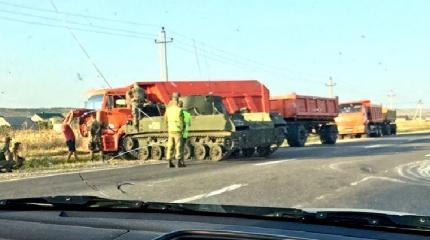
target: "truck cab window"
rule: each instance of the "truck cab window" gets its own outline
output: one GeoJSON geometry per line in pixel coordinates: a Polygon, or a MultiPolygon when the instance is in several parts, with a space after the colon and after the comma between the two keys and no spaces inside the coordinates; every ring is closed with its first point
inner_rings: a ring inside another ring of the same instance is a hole
{"type": "Polygon", "coordinates": [[[104,95],[93,95],[95,96],[91,96],[85,103],[85,108],[90,109],[96,110],[100,110],[102,106],[103,96],[104,95]]]}
{"type": "Polygon", "coordinates": [[[112,95],[113,103],[113,108],[127,108],[127,103],[125,95],[114,95],[113,97],[112,95]]]}

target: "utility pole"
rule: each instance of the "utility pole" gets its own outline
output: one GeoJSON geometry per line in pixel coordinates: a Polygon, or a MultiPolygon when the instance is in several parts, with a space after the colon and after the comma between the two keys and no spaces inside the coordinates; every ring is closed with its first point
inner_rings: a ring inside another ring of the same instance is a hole
{"type": "Polygon", "coordinates": [[[169,38],[171,39],[167,41],[166,38],[166,33],[164,28],[163,26],[159,35],[159,39],[155,39],[155,43],[158,44],[160,44],[160,80],[164,81],[168,81],[168,74],[167,55],[167,43],[169,43],[173,41],[173,38],[169,38]]]}
{"type": "Polygon", "coordinates": [[[329,97],[334,97],[334,86],[336,86],[336,83],[334,83],[332,78],[330,75],[328,83],[324,84],[328,87],[329,95],[329,97]]]}
{"type": "Polygon", "coordinates": [[[423,105],[423,101],[420,99],[417,104],[416,111],[414,117],[415,121],[417,119],[422,120],[423,105]],[[420,116],[419,117],[419,118],[416,117],[420,116]]]}
{"type": "Polygon", "coordinates": [[[389,99],[389,107],[390,109],[394,109],[394,97],[396,96],[393,90],[390,90],[389,94],[387,95],[389,99]]]}

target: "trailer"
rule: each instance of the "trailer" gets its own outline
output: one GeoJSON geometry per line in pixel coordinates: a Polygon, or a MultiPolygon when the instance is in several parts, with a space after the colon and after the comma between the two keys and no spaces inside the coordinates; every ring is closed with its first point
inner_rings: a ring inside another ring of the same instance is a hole
{"type": "Polygon", "coordinates": [[[335,144],[337,139],[337,127],[334,119],[338,116],[339,112],[338,102],[338,98],[329,98],[312,96],[298,95],[295,92],[285,96],[270,97],[270,111],[280,113],[287,123],[287,134],[286,138],[289,145],[293,147],[304,147],[308,137],[311,133],[319,135],[320,139],[323,144],[335,144]]]}
{"type": "Polygon", "coordinates": [[[370,100],[361,100],[346,102],[340,104],[340,112],[339,116],[336,120],[338,127],[340,137],[350,136],[359,138],[365,135],[372,137],[380,137],[386,135],[394,135],[397,131],[397,127],[395,122],[396,118],[396,111],[384,108],[380,105],[372,104],[370,100]]]}

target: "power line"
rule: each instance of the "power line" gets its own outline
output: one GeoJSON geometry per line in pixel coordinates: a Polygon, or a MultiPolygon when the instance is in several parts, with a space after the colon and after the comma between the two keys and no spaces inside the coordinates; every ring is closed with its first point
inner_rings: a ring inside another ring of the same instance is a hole
{"type": "MultiPolygon", "coordinates": [[[[81,28],[73,27],[68,27],[71,29],[77,31],[93,33],[109,35],[114,36],[143,39],[151,39],[149,38],[130,34],[125,34],[115,33],[107,31],[102,31],[98,30],[81,28]]],[[[42,26],[47,27],[59,28],[64,29],[64,26],[60,25],[53,24],[35,21],[30,21],[19,19],[1,16],[0,15],[0,19],[12,22],[26,23],[27,24],[42,26]]]]}
{"type": "MultiPolygon", "coordinates": [[[[72,30],[64,22],[64,26],[69,32],[77,44],[83,52],[89,61],[97,72],[102,78],[109,88],[112,88],[110,84],[102,72],[83,45],[79,40],[72,30]]],[[[52,6],[58,14],[61,14],[58,10],[54,2],[54,0],[50,0],[50,2],[52,6]]]]}
{"type": "MultiPolygon", "coordinates": [[[[108,18],[89,15],[82,14],[69,12],[65,12],[59,11],[59,13],[67,16],[84,18],[88,18],[96,20],[113,22],[132,25],[143,26],[159,27],[159,25],[155,24],[137,22],[128,20],[118,19],[114,19],[108,18]]],[[[11,7],[25,9],[36,11],[52,13],[58,13],[55,11],[47,9],[31,7],[27,5],[24,5],[0,1],[0,4],[5,5],[11,7]]]]}
{"type": "MultiPolygon", "coordinates": [[[[129,30],[118,28],[107,27],[99,25],[90,24],[86,24],[74,21],[66,20],[63,21],[69,24],[88,27],[92,28],[99,29],[114,31],[145,36],[148,36],[148,39],[154,35],[152,34],[142,32],[129,30]]],[[[1,9],[0,8],[0,12],[8,13],[9,14],[23,16],[27,17],[43,19],[45,20],[58,22],[62,22],[62,21],[61,19],[50,17],[32,14],[19,12],[12,11],[1,9]]]]}

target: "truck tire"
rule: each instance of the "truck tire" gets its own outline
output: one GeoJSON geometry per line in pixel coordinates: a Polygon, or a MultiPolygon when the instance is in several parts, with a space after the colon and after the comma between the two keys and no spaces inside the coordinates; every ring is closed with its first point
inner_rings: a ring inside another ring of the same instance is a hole
{"type": "Polygon", "coordinates": [[[385,124],[381,127],[383,127],[383,131],[382,132],[384,136],[387,136],[392,134],[391,131],[391,126],[389,124],[385,124]]]}
{"type": "Polygon", "coordinates": [[[292,125],[292,126],[288,128],[288,134],[287,141],[290,147],[304,147],[305,144],[307,140],[308,134],[308,133],[304,125],[299,124],[297,125],[292,125]]]}
{"type": "Polygon", "coordinates": [[[396,135],[397,133],[397,125],[395,124],[390,124],[391,131],[392,135],[396,135]]]}
{"type": "Polygon", "coordinates": [[[242,148],[242,153],[243,157],[249,158],[247,157],[252,157],[255,151],[255,149],[253,148],[244,148],[243,150],[242,148]]]}
{"type": "Polygon", "coordinates": [[[259,157],[268,157],[272,152],[271,148],[269,147],[271,146],[266,146],[268,147],[257,147],[257,153],[259,157]]]}
{"type": "Polygon", "coordinates": [[[320,131],[320,139],[322,144],[335,144],[337,140],[337,137],[338,133],[336,125],[326,125],[322,127],[320,131]]]}

